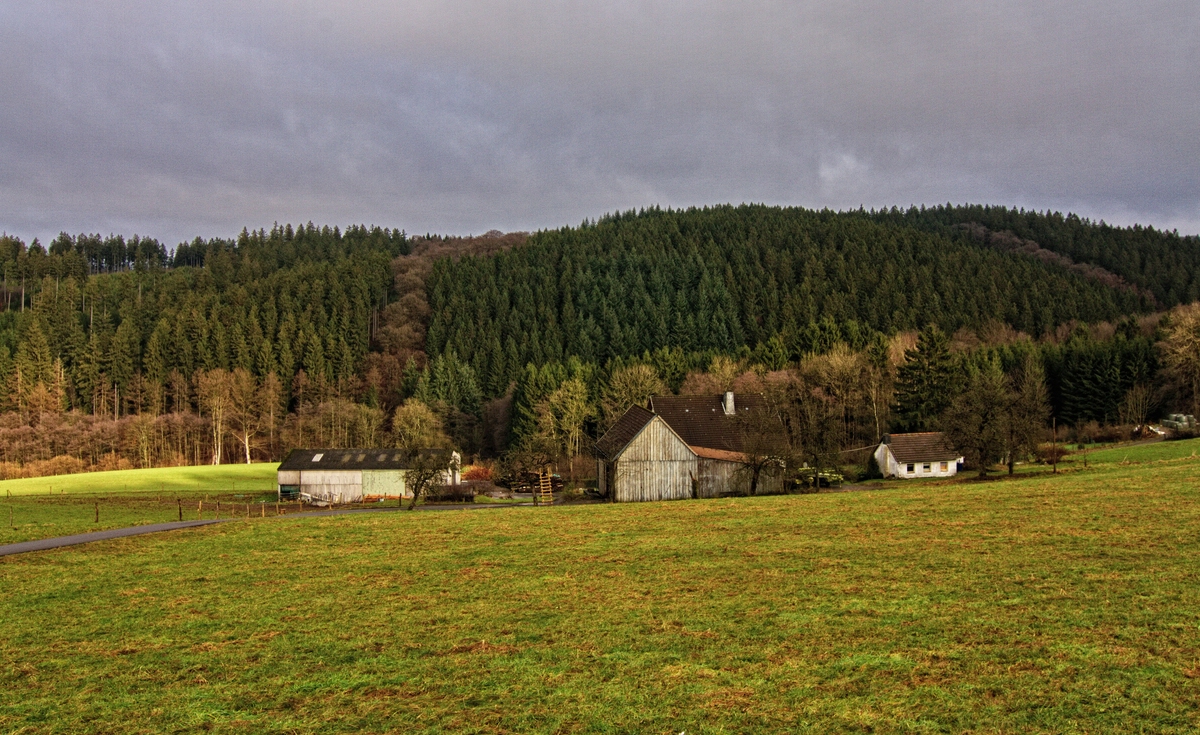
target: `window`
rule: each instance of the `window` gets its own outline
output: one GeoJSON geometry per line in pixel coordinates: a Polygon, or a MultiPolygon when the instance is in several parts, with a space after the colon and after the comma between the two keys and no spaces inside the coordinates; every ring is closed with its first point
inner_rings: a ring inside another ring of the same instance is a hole
{"type": "Polygon", "coordinates": [[[948,462],[944,461],[943,460],[940,464],[940,471],[945,472],[949,471],[948,470],[948,462]]]}
{"type": "Polygon", "coordinates": [[[906,468],[907,473],[913,473],[915,470],[915,466],[912,462],[907,464],[907,470],[906,468]]]}
{"type": "Polygon", "coordinates": [[[927,473],[931,471],[931,463],[924,463],[923,466],[923,471],[927,473]]]}
{"type": "Polygon", "coordinates": [[[323,455],[322,453],[318,453],[313,456],[312,461],[314,462],[318,462],[322,459],[323,455]]]}

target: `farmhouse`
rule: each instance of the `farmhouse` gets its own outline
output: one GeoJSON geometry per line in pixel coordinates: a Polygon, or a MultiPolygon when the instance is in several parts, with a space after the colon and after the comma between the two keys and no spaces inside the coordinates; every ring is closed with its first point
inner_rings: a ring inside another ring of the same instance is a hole
{"type": "Polygon", "coordinates": [[[904,434],[885,434],[875,452],[874,457],[884,477],[908,478],[921,477],[954,477],[963,459],[962,455],[951,447],[941,432],[924,432],[904,434]]]}
{"type": "MultiPolygon", "coordinates": [[[[655,396],[650,399],[647,407],[633,406],[596,443],[600,493],[614,502],[664,500],[746,493],[749,489],[750,475],[745,465],[743,418],[762,404],[762,397],[757,395],[735,396],[731,391],[721,396],[655,396]]],[[[765,473],[759,477],[758,493],[781,492],[782,477],[772,473],[765,473]]]]}
{"type": "Polygon", "coordinates": [[[460,455],[456,452],[437,449],[404,450],[392,449],[295,449],[278,467],[278,491],[281,497],[297,495],[311,501],[345,503],[361,501],[365,497],[411,497],[411,491],[406,488],[405,477],[408,471],[421,464],[445,467],[443,484],[460,484],[460,455]]]}

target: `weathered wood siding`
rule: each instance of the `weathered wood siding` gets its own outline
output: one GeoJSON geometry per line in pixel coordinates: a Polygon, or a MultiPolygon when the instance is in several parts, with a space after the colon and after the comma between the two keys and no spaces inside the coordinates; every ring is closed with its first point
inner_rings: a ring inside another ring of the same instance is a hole
{"type": "Polygon", "coordinates": [[[279,485],[300,485],[300,472],[296,470],[290,471],[277,471],[277,481],[279,485]]]}
{"type": "Polygon", "coordinates": [[[692,498],[692,479],[697,473],[697,458],[687,445],[672,431],[660,417],[654,417],[630,443],[611,466],[613,471],[606,473],[606,482],[611,488],[613,501],[618,502],[630,502],[692,498]]]}
{"type": "MultiPolygon", "coordinates": [[[[744,495],[749,494],[751,475],[742,463],[707,458],[698,458],[699,473],[698,478],[698,498],[712,498],[730,494],[744,495]]],[[[783,492],[783,479],[779,474],[764,471],[760,475],[756,494],[762,495],[771,494],[779,494],[783,492]]]]}
{"type": "Polygon", "coordinates": [[[698,481],[697,485],[698,497],[705,498],[713,498],[739,491],[736,484],[739,479],[737,471],[741,465],[728,461],[704,458],[698,458],[698,481]]]}

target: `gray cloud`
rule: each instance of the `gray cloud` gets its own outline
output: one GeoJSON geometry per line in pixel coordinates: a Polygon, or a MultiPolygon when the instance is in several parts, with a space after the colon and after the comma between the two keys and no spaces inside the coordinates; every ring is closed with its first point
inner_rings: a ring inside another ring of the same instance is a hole
{"type": "Polygon", "coordinates": [[[1188,2],[1124,3],[943,2],[888,4],[864,2],[456,2],[114,2],[101,4],[66,1],[0,7],[0,227],[25,237],[50,237],[60,229],[149,234],[171,243],[196,235],[225,235],[278,221],[359,222],[454,233],[555,226],[630,207],[752,201],[836,208],[972,201],[1071,210],[1096,218],[1200,231],[1200,7],[1188,2]]]}

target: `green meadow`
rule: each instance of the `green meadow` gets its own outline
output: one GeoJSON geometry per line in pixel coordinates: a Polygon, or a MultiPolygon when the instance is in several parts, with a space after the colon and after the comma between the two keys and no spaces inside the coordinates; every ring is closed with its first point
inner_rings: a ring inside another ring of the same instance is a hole
{"type": "Polygon", "coordinates": [[[0,481],[0,495],[11,496],[72,494],[77,495],[106,495],[134,493],[159,494],[193,494],[200,493],[274,491],[276,486],[276,470],[279,463],[256,463],[156,468],[84,473],[0,481]]]}
{"type": "MultiPolygon", "coordinates": [[[[1189,459],[1200,456],[1200,438],[1176,441],[1162,441],[1121,445],[1106,449],[1088,452],[1088,463],[1142,463],[1189,459]]],[[[1075,463],[1079,463],[1083,460],[1078,456],[1068,456],[1075,463]]]]}
{"type": "MultiPolygon", "coordinates": [[[[217,517],[219,501],[221,517],[244,516],[248,510],[258,518],[264,512],[275,514],[276,463],[261,463],[248,465],[200,466],[102,472],[1,481],[0,489],[0,544],[172,521],[217,517]]],[[[299,507],[289,504],[282,509],[294,511],[299,507]]]]}
{"type": "Polygon", "coordinates": [[[0,731],[27,733],[194,732],[441,732],[734,733],[757,732],[1102,732],[1193,733],[1200,727],[1200,461],[1179,454],[1134,465],[1119,459],[1058,475],[1030,474],[984,482],[895,485],[872,491],[662,503],[259,519],[0,559],[0,731]]]}

